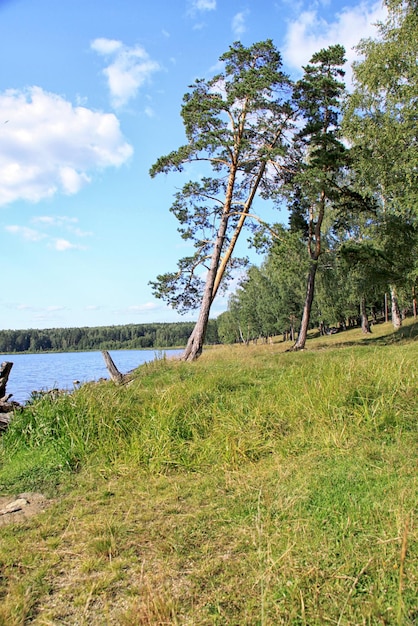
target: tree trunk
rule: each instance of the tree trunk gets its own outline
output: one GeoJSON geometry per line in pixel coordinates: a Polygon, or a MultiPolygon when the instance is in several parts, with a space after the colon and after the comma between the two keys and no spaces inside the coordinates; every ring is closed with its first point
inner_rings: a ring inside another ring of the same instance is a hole
{"type": "Polygon", "coordinates": [[[318,216],[315,222],[315,209],[312,205],[309,210],[309,229],[307,246],[310,258],[310,261],[305,301],[300,329],[297,340],[293,347],[293,350],[299,350],[304,349],[307,337],[315,287],[315,281],[318,264],[318,260],[322,251],[322,237],[321,230],[325,212],[326,194],[323,188],[320,194],[318,216]]]}
{"type": "Polygon", "coordinates": [[[6,388],[10,372],[13,366],[13,362],[3,362],[0,366],[0,400],[6,396],[6,388]]]}
{"type": "Polygon", "coordinates": [[[390,287],[391,301],[392,325],[393,323],[394,328],[400,328],[402,325],[402,321],[398,303],[397,291],[395,286],[391,285],[390,287]]]}
{"type": "MultiPolygon", "coordinates": [[[[189,339],[181,359],[185,361],[194,361],[201,355],[210,313],[210,309],[236,245],[238,239],[241,232],[266,169],[267,162],[262,162],[254,181],[227,249],[222,259],[221,256],[229,219],[233,196],[233,191],[237,170],[235,165],[231,168],[223,214],[212,256],[211,265],[206,282],[198,320],[189,339]]],[[[277,132],[270,148],[275,147],[281,137],[282,129],[277,132]]]]}
{"type": "Polygon", "coordinates": [[[293,350],[299,350],[304,349],[307,337],[312,306],[314,296],[315,280],[317,268],[317,260],[311,260],[307,283],[307,289],[300,330],[297,341],[293,347],[293,350]]]}
{"type": "Polygon", "coordinates": [[[188,361],[194,361],[201,355],[206,332],[208,324],[211,306],[214,298],[214,287],[220,262],[221,255],[229,218],[228,212],[225,211],[222,217],[212,255],[210,268],[207,275],[204,292],[197,322],[190,336],[181,360],[188,361]]]}
{"type": "Polygon", "coordinates": [[[364,296],[363,296],[360,301],[360,306],[361,324],[362,332],[366,334],[372,333],[371,332],[371,331],[366,308],[366,301],[364,296]]]}
{"type": "Polygon", "coordinates": [[[205,294],[200,308],[199,317],[189,338],[184,352],[180,360],[188,361],[190,362],[196,360],[201,355],[209,318],[211,302],[211,298],[209,297],[205,294]]]}

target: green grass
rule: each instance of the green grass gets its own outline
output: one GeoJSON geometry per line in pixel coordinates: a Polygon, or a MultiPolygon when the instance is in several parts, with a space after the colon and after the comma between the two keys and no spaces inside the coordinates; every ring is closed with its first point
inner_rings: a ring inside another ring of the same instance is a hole
{"type": "Polygon", "coordinates": [[[111,382],[85,385],[68,397],[44,399],[17,415],[0,445],[0,494],[40,491],[52,499],[48,510],[30,519],[0,528],[0,625],[36,624],[211,625],[410,625],[418,623],[417,582],[416,483],[418,394],[417,325],[410,322],[397,334],[387,325],[378,325],[367,339],[357,330],[330,337],[311,339],[305,352],[286,353],[287,344],[221,347],[209,350],[193,365],[161,359],[138,369],[127,386],[117,387],[111,382]]]}

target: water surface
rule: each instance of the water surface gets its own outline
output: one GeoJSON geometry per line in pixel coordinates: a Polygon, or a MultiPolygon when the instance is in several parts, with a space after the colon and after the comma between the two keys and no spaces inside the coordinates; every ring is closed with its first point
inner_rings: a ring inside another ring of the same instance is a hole
{"type": "MultiPolygon", "coordinates": [[[[74,389],[74,381],[87,382],[109,377],[101,351],[86,352],[21,354],[0,354],[0,363],[11,361],[13,365],[7,386],[7,393],[14,394],[11,399],[23,404],[29,399],[32,391],[50,390],[55,388],[69,390],[74,389]]],[[[109,352],[118,370],[124,374],[144,363],[166,355],[168,357],[180,354],[183,350],[171,350],[167,349],[163,351],[149,350],[115,350],[109,352]]]]}

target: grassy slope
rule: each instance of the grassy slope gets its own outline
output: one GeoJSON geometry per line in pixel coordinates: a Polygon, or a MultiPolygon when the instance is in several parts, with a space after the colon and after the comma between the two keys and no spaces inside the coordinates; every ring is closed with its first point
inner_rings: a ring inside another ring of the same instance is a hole
{"type": "Polygon", "coordinates": [[[377,326],[369,339],[356,330],[324,339],[311,339],[304,353],[284,353],[284,345],[218,348],[207,351],[195,365],[160,360],[139,368],[130,384],[119,389],[111,383],[88,385],[56,402],[45,401],[16,418],[0,449],[0,493],[39,490],[54,499],[47,511],[26,522],[0,528],[0,624],[178,625],[230,625],[415,624],[418,620],[417,589],[416,478],[416,426],[418,411],[416,325],[411,324],[395,336],[388,325],[377,326]]]}

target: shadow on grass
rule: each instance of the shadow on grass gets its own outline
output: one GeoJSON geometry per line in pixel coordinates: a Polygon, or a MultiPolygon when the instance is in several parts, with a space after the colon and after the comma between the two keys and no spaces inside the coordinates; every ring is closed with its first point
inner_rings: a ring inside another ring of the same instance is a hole
{"type": "Polygon", "coordinates": [[[418,321],[414,321],[405,324],[398,329],[394,330],[390,333],[382,334],[375,336],[373,334],[373,326],[371,334],[363,335],[358,339],[354,340],[349,340],[345,339],[345,330],[333,336],[336,339],[332,342],[322,343],[316,347],[311,345],[312,349],[337,348],[359,346],[386,346],[418,339],[418,321]],[[340,341],[337,337],[342,339],[340,341]]]}

